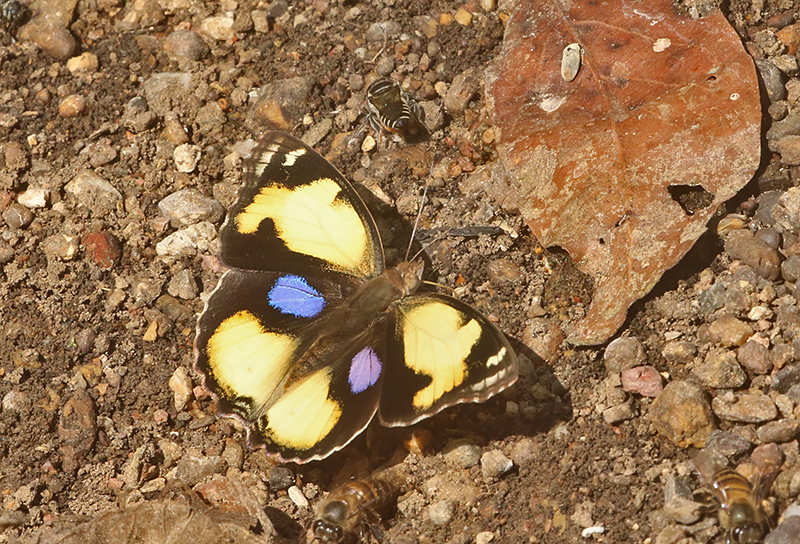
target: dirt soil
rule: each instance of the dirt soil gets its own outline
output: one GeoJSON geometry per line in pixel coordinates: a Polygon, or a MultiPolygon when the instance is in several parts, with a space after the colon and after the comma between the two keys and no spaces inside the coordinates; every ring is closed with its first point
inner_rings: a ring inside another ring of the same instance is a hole
{"type": "MultiPolygon", "coordinates": [[[[184,475],[190,485],[213,473],[234,475],[250,483],[281,539],[304,542],[315,504],[330,490],[351,476],[364,476],[382,467],[400,465],[407,477],[397,509],[384,522],[385,540],[392,543],[541,542],[649,542],[672,523],[663,513],[665,478],[678,471],[695,487],[686,452],[658,434],[646,416],[651,399],[632,396],[633,417],[609,425],[604,418],[609,373],[603,363],[604,347],[574,349],[560,345],[554,322],[579,318],[591,289],[568,270],[567,258],[542,251],[518,217],[503,211],[483,194],[462,194],[460,181],[493,156],[481,87],[460,111],[445,110],[440,92],[468,69],[479,76],[501,47],[507,3],[430,0],[309,0],[305,2],[80,0],[69,28],[83,51],[97,56],[98,66],[72,72],[66,64],[6,30],[0,49],[0,146],[4,151],[0,189],[0,254],[7,253],[0,276],[0,544],[26,536],[39,527],[65,517],[86,518],[131,503],[160,499],[167,482],[184,475]],[[288,114],[288,128],[299,137],[331,118],[335,121],[315,144],[345,175],[378,194],[369,203],[381,227],[390,266],[402,258],[426,182],[430,184],[422,213],[421,236],[431,240],[428,278],[456,289],[456,294],[495,320],[521,355],[520,382],[485,404],[455,407],[414,427],[433,433],[422,454],[408,453],[404,443],[414,429],[371,428],[344,450],[323,461],[290,468],[286,483],[262,452],[248,450],[239,426],[213,417],[214,406],[192,369],[195,318],[220,275],[214,244],[181,256],[158,255],[156,245],[178,229],[159,212],[158,202],[179,190],[193,188],[229,207],[241,182],[241,145],[268,126],[252,108],[261,86],[298,76],[312,83],[298,112],[288,114]],[[428,108],[431,139],[410,147],[384,137],[368,152],[334,137],[361,127],[365,87],[378,74],[395,78],[428,108]],[[199,61],[167,55],[166,40],[176,30],[199,29],[206,18],[233,17],[230,39],[201,35],[209,50],[199,61]],[[162,72],[191,72],[191,91],[165,105],[154,95],[145,100],[144,82],[162,72]],[[98,192],[79,198],[67,184],[89,169],[119,192],[110,206],[98,192]],[[192,172],[179,172],[172,154],[183,139],[174,133],[176,121],[202,156],[192,172]],[[509,472],[493,474],[469,455],[500,451],[516,463],[509,472]],[[175,406],[176,369],[187,369],[193,386],[180,410],[175,406]],[[438,235],[452,228],[495,227],[477,235],[438,235]],[[23,197],[31,189],[46,188],[46,203],[40,207],[23,197]],[[86,108],[69,117],[70,95],[84,97],[86,108]],[[299,506],[286,491],[294,484],[311,504],[299,506]],[[192,457],[209,471],[199,475],[180,461],[192,457]],[[383,40],[367,41],[369,28],[384,24],[383,40]],[[603,527],[603,532],[581,537],[586,527],[603,527]],[[155,111],[152,124],[135,116],[155,111]]],[[[666,316],[662,308],[697,304],[699,281],[707,286],[730,262],[716,233],[711,231],[649,297],[635,306],[621,335],[640,339],[649,363],[667,375],[680,371],[660,354],[667,331],[695,340],[701,318],[666,316]]],[[[767,2],[756,22],[749,1],[724,6],[744,40],[762,27],[767,17],[796,10],[790,2],[767,2]]],[[[712,513],[693,535],[697,542],[724,542],[712,513]]],[[[754,181],[737,201],[744,202],[760,190],[754,181]]]]}

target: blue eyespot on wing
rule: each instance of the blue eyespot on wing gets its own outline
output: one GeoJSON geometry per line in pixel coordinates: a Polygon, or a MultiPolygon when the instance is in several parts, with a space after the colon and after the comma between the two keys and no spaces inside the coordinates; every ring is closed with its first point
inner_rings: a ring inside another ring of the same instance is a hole
{"type": "Polygon", "coordinates": [[[348,377],[348,382],[352,393],[357,394],[361,393],[376,383],[381,375],[383,366],[380,359],[372,347],[367,346],[356,354],[351,361],[348,377]]]}
{"type": "Polygon", "coordinates": [[[317,316],[325,308],[325,299],[322,294],[311,286],[305,278],[295,275],[285,275],[278,278],[268,295],[270,306],[285,314],[290,314],[297,317],[312,318],[317,316]]]}

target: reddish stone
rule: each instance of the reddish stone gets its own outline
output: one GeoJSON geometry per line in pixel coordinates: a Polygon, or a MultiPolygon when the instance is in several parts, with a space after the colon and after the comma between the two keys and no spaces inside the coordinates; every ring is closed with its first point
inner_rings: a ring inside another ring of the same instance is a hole
{"type": "Polygon", "coordinates": [[[647,397],[657,397],[663,390],[663,379],[659,372],[652,366],[640,366],[626,369],[621,372],[621,382],[624,390],[637,393],[647,397]]]}
{"type": "Polygon", "coordinates": [[[114,235],[107,231],[85,235],[82,239],[82,243],[85,247],[85,255],[96,263],[101,269],[111,269],[119,259],[121,254],[121,247],[120,243],[114,235]]]}
{"type": "Polygon", "coordinates": [[[778,40],[787,47],[787,54],[793,55],[796,53],[800,44],[800,27],[796,24],[787,26],[775,33],[778,40]]]}

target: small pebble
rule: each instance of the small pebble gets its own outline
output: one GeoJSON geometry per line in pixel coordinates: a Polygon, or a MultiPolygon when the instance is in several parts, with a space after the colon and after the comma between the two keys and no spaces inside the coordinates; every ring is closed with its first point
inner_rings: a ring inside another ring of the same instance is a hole
{"type": "Polygon", "coordinates": [[[216,17],[210,17],[203,19],[200,23],[198,30],[201,33],[219,41],[228,41],[233,40],[236,36],[234,29],[234,19],[231,17],[218,16],[216,17]]]}
{"type": "Polygon", "coordinates": [[[765,537],[763,543],[766,544],[797,544],[797,537],[800,533],[800,517],[796,516],[790,516],[792,517],[787,517],[772,531],[765,537]]]}
{"type": "Polygon", "coordinates": [[[43,50],[46,54],[59,60],[65,61],[74,55],[78,48],[78,42],[67,29],[53,25],[42,24],[36,25],[29,32],[30,39],[43,50]]]}
{"type": "Polygon", "coordinates": [[[675,340],[673,341],[667,342],[662,350],[662,356],[668,361],[672,362],[687,363],[693,360],[697,352],[697,348],[692,342],[675,340]]]}
{"type": "Polygon", "coordinates": [[[735,393],[731,392],[715,397],[711,404],[714,413],[722,420],[749,423],[761,423],[775,419],[778,414],[776,406],[770,398],[759,391],[735,393]]]}
{"type": "Polygon", "coordinates": [[[241,444],[237,441],[233,439],[227,439],[225,445],[225,449],[223,450],[222,457],[227,464],[229,468],[241,470],[244,459],[244,450],[241,444]]]}
{"type": "Polygon", "coordinates": [[[747,375],[738,363],[735,354],[731,351],[721,348],[711,348],[702,361],[697,361],[691,365],[691,371],[705,386],[725,389],[741,387],[747,381],[747,375]]]}
{"type": "Polygon", "coordinates": [[[286,79],[274,80],[262,87],[259,91],[250,116],[252,123],[269,123],[282,130],[288,130],[300,122],[307,113],[307,105],[311,97],[314,82],[309,78],[295,77],[286,79]]]}
{"type": "Polygon", "coordinates": [[[780,259],[776,250],[755,237],[752,232],[746,229],[731,231],[724,243],[725,250],[732,259],[739,259],[756,270],[763,278],[773,281],[780,275],[780,259]]]}
{"type": "Polygon", "coordinates": [[[103,139],[86,147],[86,151],[89,155],[90,164],[95,168],[108,164],[116,160],[118,153],[117,149],[107,140],[103,139]]]}
{"type": "Polygon", "coordinates": [[[4,240],[0,239],[0,264],[4,264],[12,260],[14,256],[14,248],[4,240]]]}
{"type": "Polygon", "coordinates": [[[26,207],[18,203],[11,203],[2,213],[2,218],[9,227],[16,229],[22,229],[30,225],[34,218],[33,213],[26,207]]]}
{"type": "Polygon", "coordinates": [[[212,241],[216,238],[216,229],[212,223],[203,220],[202,222],[189,226],[174,233],[168,236],[156,245],[156,251],[158,255],[169,257],[190,257],[194,255],[198,252],[206,252],[210,250],[212,241]]]}
{"type": "Polygon", "coordinates": [[[514,444],[511,451],[511,458],[514,464],[519,466],[523,466],[535,460],[539,449],[534,441],[529,438],[523,438],[514,444]]]}
{"type": "Polygon", "coordinates": [[[184,227],[204,221],[217,222],[222,216],[224,209],[217,201],[204,195],[195,189],[183,189],[167,196],[158,203],[159,211],[176,227],[184,227]]]}
{"type": "Polygon", "coordinates": [[[385,22],[372,23],[367,30],[364,36],[368,42],[382,42],[387,39],[397,37],[399,36],[402,30],[400,23],[393,21],[383,21],[385,22]]]}
{"type": "Polygon", "coordinates": [[[197,283],[189,270],[185,269],[182,269],[175,274],[169,282],[167,288],[167,292],[171,295],[186,300],[192,300],[198,295],[198,288],[197,283]]]}
{"type": "Polygon", "coordinates": [[[481,448],[476,445],[468,443],[451,442],[453,443],[448,443],[444,450],[444,454],[445,462],[450,465],[461,468],[470,468],[478,464],[481,460],[481,448]]]}
{"type": "Polygon", "coordinates": [[[100,231],[102,232],[85,235],[80,241],[85,248],[85,254],[87,258],[95,262],[101,269],[107,270],[112,269],[121,256],[121,246],[119,241],[114,235],[107,231],[100,231]]]}
{"type": "Polygon", "coordinates": [[[428,516],[432,524],[436,526],[443,526],[448,524],[452,519],[455,513],[455,501],[449,500],[443,500],[433,504],[428,507],[428,516]]]}
{"type": "Polygon", "coordinates": [[[193,396],[192,389],[192,383],[186,368],[179,366],[175,370],[169,380],[168,384],[173,393],[173,403],[176,411],[181,412],[186,406],[188,402],[193,396]]]}
{"type": "Polygon", "coordinates": [[[177,171],[181,172],[190,173],[194,171],[202,155],[201,150],[198,146],[186,143],[176,146],[173,155],[177,171]]]}
{"type": "Polygon", "coordinates": [[[309,508],[309,503],[302,491],[295,485],[291,485],[287,490],[288,495],[291,500],[300,508],[309,508]]]}
{"type": "Polygon", "coordinates": [[[445,108],[452,114],[462,113],[466,108],[471,99],[475,96],[479,88],[479,79],[472,69],[467,69],[455,77],[446,92],[444,99],[445,108]]]}
{"type": "Polygon", "coordinates": [[[59,116],[66,118],[74,117],[80,115],[86,110],[87,104],[86,98],[81,95],[75,94],[68,96],[61,101],[58,107],[59,116]]]}
{"type": "Polygon", "coordinates": [[[49,190],[39,187],[34,187],[30,187],[18,197],[18,203],[28,208],[42,208],[46,207],[49,195],[49,190]]]}
{"type": "Polygon", "coordinates": [[[501,452],[498,450],[492,450],[483,454],[480,459],[482,476],[487,479],[492,478],[496,478],[508,472],[513,466],[513,462],[501,452]]]}
{"type": "Polygon", "coordinates": [[[85,52],[80,55],[67,60],[66,65],[67,69],[72,73],[92,73],[97,71],[99,65],[97,56],[90,52],[85,52]]]}
{"type": "Polygon", "coordinates": [[[493,532],[485,531],[478,533],[475,537],[475,544],[489,544],[493,540],[495,536],[493,532]]]}
{"type": "Polygon", "coordinates": [[[210,50],[199,34],[191,30],[186,29],[174,31],[165,38],[163,48],[169,58],[177,62],[198,61],[208,56],[210,50]]]}
{"type": "Polygon", "coordinates": [[[742,366],[755,374],[763,375],[767,374],[771,371],[773,366],[769,358],[769,349],[759,342],[751,341],[745,342],[737,351],[737,359],[742,366]]]}
{"type": "Polygon", "coordinates": [[[637,413],[632,403],[630,402],[624,402],[605,409],[602,413],[603,419],[610,425],[615,425],[623,421],[629,420],[635,417],[637,413]]]}
{"type": "Polygon", "coordinates": [[[757,429],[757,434],[760,440],[765,443],[773,442],[776,443],[784,443],[792,441],[797,437],[798,431],[798,421],[785,419],[775,421],[771,421],[766,423],[757,429]]]}
{"type": "Polygon", "coordinates": [[[490,262],[487,267],[487,274],[491,282],[498,285],[521,282],[524,278],[524,274],[521,267],[510,259],[500,258],[490,262]]]}
{"type": "Polygon", "coordinates": [[[786,393],[794,386],[800,384],[800,365],[789,365],[776,371],[772,376],[772,384],[770,389],[779,393],[786,393]]]}
{"type": "Polygon", "coordinates": [[[663,392],[655,399],[651,406],[649,417],[658,432],[681,447],[703,447],[706,440],[714,429],[714,419],[712,410],[702,389],[689,381],[675,380],[666,385],[663,392]]]}
{"type": "Polygon", "coordinates": [[[57,436],[61,442],[59,448],[62,455],[62,465],[64,472],[73,473],[81,466],[85,456],[89,453],[95,440],[97,429],[96,413],[93,400],[85,390],[75,392],[67,401],[61,411],[58,426],[57,436]]]}
{"type": "Polygon", "coordinates": [[[100,215],[110,212],[116,211],[117,205],[122,203],[123,199],[121,194],[113,185],[90,170],[85,170],[77,175],[65,185],[65,191],[76,199],[82,205],[97,214],[100,215]]]}
{"type": "Polygon", "coordinates": [[[164,129],[162,133],[163,137],[169,141],[177,145],[186,144],[189,140],[187,132],[178,118],[173,112],[171,115],[167,115],[164,120],[164,129]]]}
{"type": "Polygon", "coordinates": [[[588,527],[582,530],[581,535],[584,538],[591,538],[592,535],[597,534],[604,534],[605,530],[604,526],[591,526],[593,527],[588,527]]]}
{"type": "Polygon", "coordinates": [[[212,474],[223,472],[225,464],[221,457],[216,455],[212,455],[206,456],[194,447],[189,447],[177,463],[175,476],[179,481],[184,482],[188,485],[193,486],[212,474]]]}
{"type": "Polygon", "coordinates": [[[671,519],[677,522],[685,525],[689,525],[698,521],[703,515],[703,505],[699,503],[683,497],[676,497],[665,503],[663,508],[666,515],[671,519]]]}
{"type": "Polygon", "coordinates": [[[639,366],[637,367],[629,368],[622,371],[620,376],[622,386],[625,391],[632,392],[648,397],[657,397],[663,390],[663,378],[656,368],[651,366],[639,366]]]}
{"type": "Polygon", "coordinates": [[[471,24],[473,16],[471,13],[463,8],[459,8],[455,14],[454,19],[460,24],[464,26],[468,26],[471,24]]]}
{"type": "Polygon", "coordinates": [[[14,388],[4,395],[0,406],[4,412],[10,413],[15,412],[23,412],[29,404],[29,398],[27,394],[14,388]]]}
{"type": "Polygon", "coordinates": [[[732,316],[723,316],[712,322],[708,329],[708,336],[711,342],[718,344],[725,347],[741,346],[753,335],[754,331],[750,325],[732,316]]]}
{"type": "Polygon", "coordinates": [[[775,443],[765,443],[756,446],[751,455],[751,459],[752,463],[759,467],[778,467],[782,465],[785,459],[785,456],[781,447],[775,443]]]}
{"type": "Polygon", "coordinates": [[[622,337],[614,340],[607,346],[603,358],[604,364],[608,372],[614,374],[619,373],[623,370],[629,368],[642,365],[646,360],[646,355],[643,347],[640,341],[634,337],[622,337]]]}
{"type": "Polygon", "coordinates": [[[274,492],[286,489],[295,484],[295,478],[293,473],[289,468],[278,466],[270,469],[269,478],[269,489],[274,492]]]}
{"type": "Polygon", "coordinates": [[[80,245],[80,239],[76,236],[60,233],[45,238],[42,243],[42,248],[45,254],[49,258],[56,257],[64,261],[69,261],[75,258],[78,252],[80,245]]]}
{"type": "Polygon", "coordinates": [[[751,444],[743,437],[735,433],[728,431],[714,430],[711,434],[706,442],[705,449],[718,452],[727,457],[732,458],[738,457],[748,452],[751,448],[751,444]]]}

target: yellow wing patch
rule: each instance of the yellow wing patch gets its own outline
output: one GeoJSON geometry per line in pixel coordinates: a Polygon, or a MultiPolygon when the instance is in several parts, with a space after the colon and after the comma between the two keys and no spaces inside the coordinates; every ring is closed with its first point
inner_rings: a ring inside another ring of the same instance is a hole
{"type": "Polygon", "coordinates": [[[208,341],[207,347],[208,363],[217,382],[227,393],[229,398],[242,397],[250,397],[255,403],[254,412],[258,413],[263,405],[271,399],[274,392],[282,381],[292,363],[294,354],[300,343],[299,339],[290,335],[266,331],[252,313],[242,310],[222,322],[208,341]]]}
{"type": "Polygon", "coordinates": [[[423,303],[405,312],[402,321],[405,358],[405,364],[419,374],[426,374],[432,378],[432,382],[416,394],[413,401],[416,408],[425,409],[431,406],[446,393],[462,384],[466,376],[466,360],[475,344],[481,336],[481,325],[473,318],[463,324],[464,314],[456,309],[441,303],[423,303]]]}
{"type": "Polygon", "coordinates": [[[372,272],[371,249],[367,227],[355,208],[344,199],[335,201],[342,188],[334,179],[320,178],[311,183],[294,188],[278,186],[263,187],[250,204],[245,207],[243,212],[236,216],[236,223],[239,233],[250,234],[256,232],[262,221],[268,218],[272,219],[278,236],[291,251],[321,259],[330,263],[332,268],[360,275],[367,275],[372,272]]]}
{"type": "Polygon", "coordinates": [[[312,448],[328,435],[343,414],[340,405],[328,397],[330,386],[330,369],[322,369],[310,375],[283,395],[276,404],[271,407],[266,414],[268,425],[266,430],[275,442],[285,447],[302,450],[312,448]]]}

